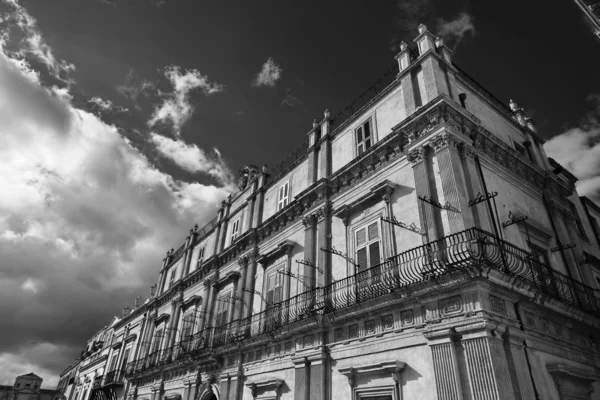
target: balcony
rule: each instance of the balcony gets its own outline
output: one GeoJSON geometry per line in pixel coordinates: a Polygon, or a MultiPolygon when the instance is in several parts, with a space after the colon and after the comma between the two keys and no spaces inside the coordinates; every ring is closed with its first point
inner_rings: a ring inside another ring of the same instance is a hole
{"type": "Polygon", "coordinates": [[[101,375],[95,378],[94,379],[93,386],[92,386],[94,389],[99,388],[101,387],[103,376],[101,375]]]}
{"type": "Polygon", "coordinates": [[[104,386],[113,385],[119,385],[123,384],[123,371],[121,370],[114,370],[112,371],[107,373],[105,381],[104,386]]]}
{"type": "Polygon", "coordinates": [[[206,361],[207,356],[237,346],[239,342],[266,338],[280,332],[319,323],[319,318],[328,315],[340,315],[344,310],[350,311],[375,299],[383,300],[384,296],[399,299],[407,298],[426,288],[438,285],[439,277],[454,274],[468,280],[484,274],[488,276],[509,277],[523,287],[528,287],[549,297],[593,314],[600,315],[600,291],[578,282],[538,261],[528,252],[483,230],[472,228],[403,252],[368,270],[335,282],[325,287],[313,289],[277,304],[269,310],[219,327],[210,327],[171,348],[151,354],[145,358],[129,363],[126,370],[126,376],[136,375],[175,361],[206,361]]]}

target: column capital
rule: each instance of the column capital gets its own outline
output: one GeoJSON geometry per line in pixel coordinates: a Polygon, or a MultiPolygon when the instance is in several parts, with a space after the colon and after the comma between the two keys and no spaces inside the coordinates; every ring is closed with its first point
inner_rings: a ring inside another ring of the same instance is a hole
{"type": "Polygon", "coordinates": [[[316,220],[315,215],[311,214],[307,214],[302,217],[302,222],[306,230],[307,229],[314,227],[316,223],[316,220]]]}
{"type": "Polygon", "coordinates": [[[425,160],[426,158],[425,146],[420,146],[410,151],[407,154],[407,160],[414,166],[419,163],[425,160]]]}

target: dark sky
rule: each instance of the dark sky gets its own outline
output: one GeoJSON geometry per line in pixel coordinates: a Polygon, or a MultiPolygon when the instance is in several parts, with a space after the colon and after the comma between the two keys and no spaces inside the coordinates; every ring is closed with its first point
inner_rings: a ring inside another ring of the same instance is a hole
{"type": "MultiPolygon", "coordinates": [[[[247,163],[274,165],[304,140],[314,118],[321,118],[325,107],[335,113],[366,89],[395,62],[389,41],[397,37],[408,42],[416,37],[416,31],[406,32],[397,22],[404,22],[396,1],[379,1],[376,7],[372,1],[308,1],[298,2],[274,1],[220,1],[170,0],[161,7],[153,7],[144,0],[122,0],[113,6],[94,0],[27,0],[25,4],[59,57],[75,64],[79,70],[74,75],[81,91],[107,98],[125,106],[130,105],[114,91],[132,67],[144,79],[156,79],[158,69],[170,64],[199,69],[201,73],[227,86],[227,93],[210,101],[199,99],[196,114],[182,134],[185,139],[204,148],[217,146],[235,170],[247,163]],[[249,83],[267,57],[273,57],[284,71],[275,88],[252,89],[249,83]],[[288,87],[303,104],[291,109],[280,105],[288,87]],[[243,111],[243,117],[232,117],[235,111],[243,111]]],[[[562,132],[566,125],[576,123],[585,111],[587,95],[600,92],[598,73],[600,46],[585,23],[579,10],[572,1],[534,2],[508,0],[500,2],[428,1],[421,11],[422,19],[435,34],[437,19],[451,20],[463,11],[473,17],[475,35],[467,34],[456,49],[454,61],[505,103],[512,97],[533,114],[542,135],[548,138],[562,132]]]]}
{"type": "Polygon", "coordinates": [[[335,115],[395,64],[393,47],[401,40],[410,42],[417,36],[416,27],[422,21],[435,33],[463,30],[464,35],[448,35],[456,63],[506,104],[512,97],[534,117],[544,138],[560,137],[553,147],[582,150],[585,157],[571,154],[569,166],[600,188],[600,145],[600,127],[592,108],[600,96],[600,46],[573,1],[322,1],[236,1],[158,0],[0,0],[2,51],[0,55],[0,188],[0,316],[9,329],[0,330],[0,384],[13,382],[15,375],[33,371],[45,378],[44,387],[55,387],[57,376],[84,347],[85,341],[138,295],[146,296],[167,249],[179,246],[193,223],[211,220],[220,201],[232,191],[232,177],[245,163],[275,165],[304,140],[314,118],[321,119],[326,107],[335,115]],[[251,85],[269,58],[280,70],[271,85],[251,85]],[[158,110],[175,112],[160,116],[158,110]],[[218,147],[222,160],[212,151],[218,147]]]}

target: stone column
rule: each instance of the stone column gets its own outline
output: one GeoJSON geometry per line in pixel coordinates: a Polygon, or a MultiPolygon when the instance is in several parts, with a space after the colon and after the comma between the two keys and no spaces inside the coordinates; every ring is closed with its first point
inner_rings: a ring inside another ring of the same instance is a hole
{"type": "Polygon", "coordinates": [[[167,345],[167,350],[173,347],[175,343],[176,337],[180,327],[181,312],[182,304],[182,293],[179,298],[173,302],[174,304],[174,314],[171,314],[171,317],[169,335],[167,345]]]}
{"type": "Polygon", "coordinates": [[[256,192],[256,200],[254,201],[254,205],[255,209],[253,213],[253,219],[252,226],[256,228],[258,226],[262,223],[264,204],[264,187],[266,183],[269,176],[265,165],[263,168],[263,173],[259,175],[257,187],[256,192]]]}
{"type": "Polygon", "coordinates": [[[511,379],[519,385],[515,389],[515,399],[519,400],[536,399],[535,391],[533,386],[531,373],[529,369],[527,358],[525,354],[527,350],[524,345],[525,341],[525,337],[522,332],[511,328],[505,339],[505,351],[509,360],[509,369],[511,373],[511,379]]]}
{"type": "MultiPolygon", "coordinates": [[[[304,260],[315,264],[316,259],[315,255],[316,237],[316,218],[313,214],[304,216],[302,221],[304,225],[305,229],[304,242],[304,260]]],[[[307,266],[304,266],[304,270],[302,271],[302,275],[310,277],[314,277],[314,272],[315,268],[307,266]]],[[[308,289],[314,287],[314,280],[310,279],[309,278],[309,282],[305,282],[307,287],[300,289],[303,291],[308,289]]]]}
{"type": "MultiPolygon", "coordinates": [[[[470,200],[475,199],[478,194],[482,194],[485,195],[475,160],[476,153],[474,148],[466,143],[462,143],[457,146],[457,150],[461,159],[465,180],[466,194],[470,200]]],[[[468,211],[472,217],[474,226],[492,233],[493,229],[488,209],[484,203],[470,207],[469,208],[467,202],[468,211]]]]}
{"type": "Polygon", "coordinates": [[[292,358],[292,363],[293,361],[295,369],[294,390],[294,394],[293,398],[296,400],[311,400],[310,393],[310,363],[306,357],[298,357],[296,358],[292,358]]]}
{"type": "Polygon", "coordinates": [[[284,284],[282,301],[287,301],[290,297],[290,293],[291,277],[288,273],[291,273],[292,262],[292,258],[293,246],[289,246],[286,253],[287,257],[286,270],[287,274],[284,279],[284,284]]]}
{"type": "Polygon", "coordinates": [[[411,71],[405,72],[409,67],[411,63],[408,46],[404,41],[400,45],[400,53],[395,57],[398,61],[400,71],[398,77],[400,79],[405,108],[407,116],[411,115],[416,109],[414,87],[411,71]]]}
{"type": "Polygon", "coordinates": [[[514,391],[511,381],[503,342],[500,336],[503,332],[497,326],[493,332],[484,322],[475,326],[468,326],[462,329],[462,345],[464,349],[470,389],[473,400],[515,400],[514,391]]]}
{"type": "Polygon", "coordinates": [[[326,252],[319,250],[322,248],[331,248],[331,226],[332,222],[331,209],[331,205],[327,200],[325,205],[317,211],[317,227],[318,237],[316,249],[318,262],[317,265],[323,272],[322,274],[314,268],[310,268],[311,277],[310,281],[315,283],[319,286],[324,287],[330,283],[332,274],[331,267],[331,253],[326,252]]]}
{"type": "Polygon", "coordinates": [[[308,133],[309,141],[307,168],[307,182],[309,186],[317,181],[318,171],[318,154],[317,133],[319,129],[319,125],[316,120],[313,123],[313,129],[308,133]]]}
{"type": "MultiPolygon", "coordinates": [[[[257,259],[258,255],[255,249],[254,253],[249,260],[248,269],[246,276],[245,287],[251,291],[255,291],[255,278],[257,267],[257,259]]],[[[247,298],[245,295],[246,306],[246,311],[242,318],[249,318],[252,316],[253,306],[253,301],[255,297],[255,293],[246,292],[247,298]]]]}
{"type": "Polygon", "coordinates": [[[458,360],[454,336],[455,333],[448,329],[440,331],[425,333],[425,337],[430,340],[430,347],[431,347],[437,394],[439,400],[463,400],[463,395],[458,360]]]}
{"type": "Polygon", "coordinates": [[[438,161],[441,178],[441,183],[444,199],[453,207],[458,211],[444,211],[447,216],[449,225],[450,232],[444,232],[451,234],[459,232],[474,226],[474,220],[472,214],[471,209],[468,205],[469,199],[466,181],[463,172],[459,153],[457,148],[461,142],[449,132],[444,132],[433,140],[435,155],[438,161]]]}
{"type": "Polygon", "coordinates": [[[200,330],[201,331],[207,328],[210,324],[210,306],[212,302],[212,299],[214,295],[214,290],[212,285],[212,281],[210,279],[206,279],[203,283],[205,293],[207,293],[206,297],[203,299],[203,303],[201,312],[202,316],[202,320],[200,330]]]}
{"type": "Polygon", "coordinates": [[[307,391],[309,392],[309,400],[326,400],[328,392],[328,370],[329,372],[328,363],[328,355],[324,352],[320,352],[317,354],[307,356],[310,370],[308,377],[307,391]]]}
{"type": "MultiPolygon", "coordinates": [[[[437,193],[432,189],[431,184],[433,180],[429,166],[428,153],[428,148],[422,146],[410,151],[407,155],[407,159],[412,163],[416,192],[416,196],[420,196],[428,198],[432,198],[437,201],[437,193]]],[[[440,239],[441,223],[438,209],[431,205],[417,198],[417,203],[419,211],[420,221],[420,230],[426,234],[424,238],[425,243],[440,239]]]]}
{"type": "Polygon", "coordinates": [[[146,325],[146,329],[145,336],[143,340],[144,347],[140,355],[139,359],[146,358],[149,354],[151,347],[151,342],[154,334],[155,326],[154,319],[155,321],[155,316],[148,315],[146,325]]]}
{"type": "Polygon", "coordinates": [[[246,290],[248,267],[248,258],[245,256],[238,259],[238,263],[240,268],[241,274],[240,282],[239,295],[243,300],[238,309],[235,310],[236,315],[234,320],[241,320],[244,315],[244,307],[246,307],[249,301],[249,297],[253,294],[246,290]]]}

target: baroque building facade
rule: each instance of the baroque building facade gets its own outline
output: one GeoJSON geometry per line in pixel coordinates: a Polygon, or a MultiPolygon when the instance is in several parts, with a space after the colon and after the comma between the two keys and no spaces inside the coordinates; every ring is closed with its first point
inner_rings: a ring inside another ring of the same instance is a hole
{"type": "Polygon", "coordinates": [[[575,189],[576,178],[544,153],[543,140],[525,111],[512,101],[506,107],[453,63],[451,51],[421,24],[414,52],[403,42],[394,67],[335,117],[326,111],[321,122],[315,120],[307,141],[275,168],[246,166],[240,175],[239,192],[224,201],[215,218],[202,228],[194,226],[180,248],[168,252],[149,298],[110,323],[111,341],[103,343],[104,361],[69,367],[62,376],[76,385],[69,400],[87,400],[92,397],[129,400],[348,399],[394,400],[407,399],[517,399],[600,399],[600,350],[600,261],[599,208],[587,198],[580,198],[575,189]],[[95,395],[87,390],[86,382],[97,382],[95,395]]]}

